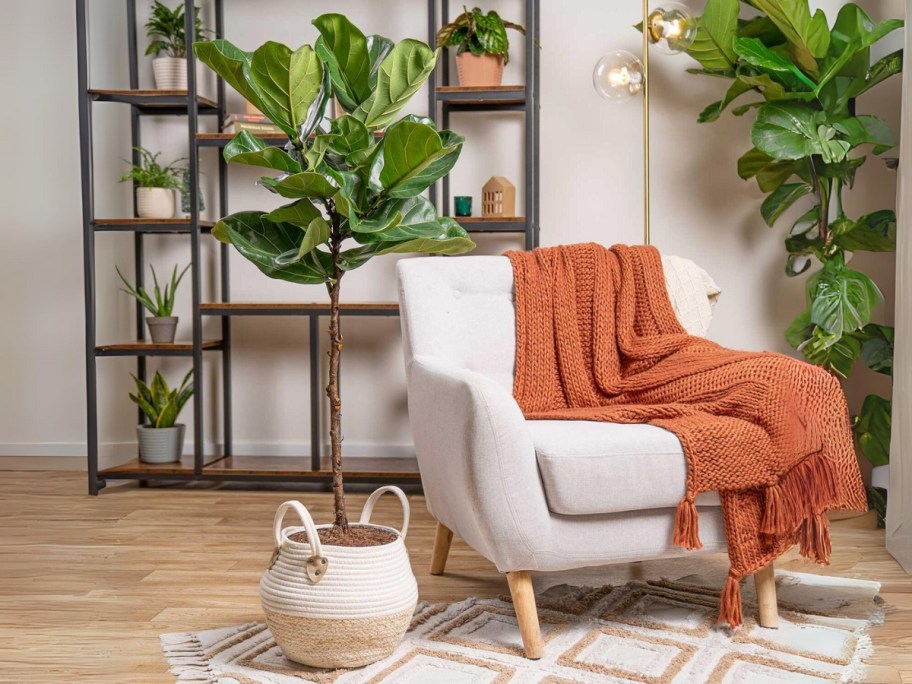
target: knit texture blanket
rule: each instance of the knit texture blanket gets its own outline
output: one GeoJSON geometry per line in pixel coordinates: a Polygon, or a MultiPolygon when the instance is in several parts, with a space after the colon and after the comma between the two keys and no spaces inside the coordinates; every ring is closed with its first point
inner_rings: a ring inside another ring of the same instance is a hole
{"type": "Polygon", "coordinates": [[[681,442],[688,466],[686,492],[676,511],[673,543],[690,550],[701,548],[695,497],[702,492],[720,492],[731,569],[721,596],[720,619],[735,627],[742,622],[740,580],[758,571],[796,543],[804,557],[827,564],[830,554],[827,509],[866,509],[866,498],[853,446],[847,404],[838,380],[822,369],[777,353],[732,351],[710,341],[687,334],[678,321],[667,293],[660,255],[655,248],[580,244],[508,253],[514,272],[517,345],[514,396],[527,419],[559,419],[651,424],[673,432],[681,442]]]}

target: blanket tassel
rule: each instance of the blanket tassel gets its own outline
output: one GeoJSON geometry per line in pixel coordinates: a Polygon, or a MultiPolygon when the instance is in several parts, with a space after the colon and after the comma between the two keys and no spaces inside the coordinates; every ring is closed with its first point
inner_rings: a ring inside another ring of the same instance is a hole
{"type": "Polygon", "coordinates": [[[678,503],[674,525],[673,544],[689,550],[699,549],[703,546],[698,534],[698,515],[693,495],[689,493],[678,503]]]}
{"type": "Polygon", "coordinates": [[[828,519],[825,512],[819,512],[811,515],[804,521],[798,531],[799,551],[802,556],[821,564],[829,564],[831,548],[828,519]]]}
{"type": "Polygon", "coordinates": [[[742,606],[740,585],[740,581],[729,573],[721,596],[719,622],[726,622],[733,628],[740,626],[742,623],[742,606]]]}

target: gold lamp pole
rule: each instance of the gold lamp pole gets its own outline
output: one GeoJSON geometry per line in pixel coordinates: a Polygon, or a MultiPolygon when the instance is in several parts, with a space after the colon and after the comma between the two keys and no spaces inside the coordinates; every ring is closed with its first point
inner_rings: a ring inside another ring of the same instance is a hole
{"type": "Polygon", "coordinates": [[[687,7],[679,3],[667,2],[661,7],[649,12],[649,0],[642,0],[642,59],[626,51],[609,51],[600,58],[593,71],[593,84],[599,95],[612,102],[623,102],[642,92],[643,98],[643,189],[644,204],[643,242],[648,245],[651,241],[650,213],[650,105],[649,52],[652,47],[669,54],[684,52],[691,46],[696,35],[696,22],[687,7]]]}

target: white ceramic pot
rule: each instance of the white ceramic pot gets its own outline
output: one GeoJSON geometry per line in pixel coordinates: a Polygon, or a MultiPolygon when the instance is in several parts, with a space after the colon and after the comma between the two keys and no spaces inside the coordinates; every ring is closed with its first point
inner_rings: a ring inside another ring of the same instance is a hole
{"type": "Polygon", "coordinates": [[[188,86],[187,81],[187,60],[184,58],[168,57],[157,57],[152,60],[153,72],[157,90],[187,90],[188,86]]]}
{"type": "Polygon", "coordinates": [[[173,343],[175,338],[179,317],[175,316],[164,317],[154,316],[147,316],[146,319],[152,342],[168,344],[173,343]]]}
{"type": "Polygon", "coordinates": [[[174,218],[176,206],[174,189],[168,188],[145,188],[141,187],[136,189],[136,207],[138,216],[142,218],[174,218]]]}
{"type": "Polygon", "coordinates": [[[160,428],[144,425],[137,425],[137,434],[141,461],[154,464],[170,463],[180,461],[182,455],[185,432],[185,424],[177,424],[172,427],[166,428],[160,428]]]}
{"type": "Polygon", "coordinates": [[[409,504],[399,487],[385,486],[373,492],[365,504],[358,525],[368,525],[375,502],[384,492],[394,493],[401,501],[404,513],[401,530],[374,525],[397,536],[392,543],[368,547],[346,547],[320,544],[318,529],[331,527],[327,524],[316,528],[308,511],[299,501],[287,501],[279,506],[274,521],[275,552],[272,563],[260,581],[260,595],[268,626],[281,650],[288,659],[316,668],[348,668],[364,666],[389,656],[401,641],[410,623],[418,598],[417,586],[404,544],[409,518],[409,504]],[[300,516],[303,526],[282,528],[284,515],[291,509],[300,516]],[[307,533],[308,542],[291,541],[290,536],[302,531],[307,533]]]}
{"type": "Polygon", "coordinates": [[[495,87],[501,85],[503,79],[504,57],[487,54],[477,56],[468,51],[456,56],[457,71],[460,85],[468,87],[495,87]]]}

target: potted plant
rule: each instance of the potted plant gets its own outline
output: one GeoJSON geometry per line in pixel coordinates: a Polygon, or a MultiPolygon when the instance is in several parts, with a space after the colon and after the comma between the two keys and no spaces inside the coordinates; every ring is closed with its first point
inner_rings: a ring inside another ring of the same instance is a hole
{"type": "MultiPolygon", "coordinates": [[[[888,19],[875,23],[858,4],[846,3],[840,9],[831,27],[822,9],[812,12],[809,0],[753,0],[749,18],[739,19],[740,0],[708,0],[698,24],[697,40],[688,52],[701,66],[688,71],[730,81],[723,98],[707,106],[699,116],[699,123],[716,121],[730,105],[735,116],[756,114],[750,129],[751,148],[738,160],[737,173],[745,181],[753,178],[766,196],[760,207],[761,218],[772,228],[793,205],[802,209],[785,234],[784,273],[791,278],[808,274],[806,310],[798,314],[785,333],[786,340],[809,361],[843,378],[860,364],[875,372],[892,377],[894,327],[873,321],[882,293],[870,276],[849,266],[854,252],[894,252],[897,226],[893,209],[881,209],[853,217],[844,210],[843,194],[852,189],[858,169],[867,161],[866,150],[879,157],[897,144],[888,124],[874,115],[856,112],[856,98],[902,70],[902,49],[872,61],[875,44],[890,33],[903,27],[903,19],[888,19]]],[[[876,468],[887,465],[890,450],[891,400],[876,393],[866,397],[853,423],[860,450],[876,468]]],[[[885,502],[877,484],[868,491],[882,523],[885,502]]],[[[885,158],[887,166],[895,166],[895,159],[885,158]]]]}
{"type": "Polygon", "coordinates": [[[450,131],[437,131],[431,119],[415,116],[396,117],[409,98],[419,90],[434,68],[439,53],[420,41],[407,39],[397,44],[382,36],[366,36],[342,15],[326,14],[313,21],[320,34],[313,47],[305,45],[296,50],[269,41],[250,54],[223,40],[194,44],[195,54],[289,135],[283,150],[242,131],[223,149],[226,161],[264,167],[276,173],[260,178],[261,186],[290,202],[270,212],[244,211],[223,217],[213,229],[213,237],[234,247],[268,276],[297,283],[325,285],[329,296],[329,377],[326,389],[329,407],[335,522],[308,530],[309,513],[295,502],[306,527],[281,531],[282,506],[276,518],[276,554],[259,587],[269,627],[287,658],[315,667],[354,667],[379,660],[393,651],[408,626],[418,594],[402,540],[404,532],[367,524],[365,514],[357,525],[348,523],[343,483],[341,408],[339,365],[343,342],[340,324],[340,285],[346,274],[382,254],[460,254],[475,247],[468,234],[454,219],[438,216],[434,205],[421,193],[454,167],[465,139],[450,131]],[[328,131],[318,126],[330,98],[334,95],[346,114],[333,120],[328,131]]]}
{"type": "Polygon", "coordinates": [[[154,268],[150,264],[154,285],[154,300],[143,287],[135,287],[129,283],[116,266],[115,268],[124,286],[122,290],[139,301],[145,309],[153,315],[146,317],[146,321],[153,343],[173,344],[179,317],[172,316],[177,287],[190,266],[189,263],[178,276],[176,264],[173,269],[170,283],[165,284],[164,291],[160,288],[154,268]]]}
{"type": "Polygon", "coordinates": [[[175,213],[175,191],[183,188],[181,170],[178,166],[179,160],[163,167],[157,161],[160,153],[153,154],[141,146],[134,148],[140,155],[140,164],[127,163],[131,165],[130,171],[121,177],[120,182],[133,181],[136,186],[136,213],[141,218],[172,218],[175,213]]]}
{"type": "MultiPolygon", "coordinates": [[[[145,54],[154,56],[152,63],[156,89],[163,90],[187,90],[187,71],[184,3],[180,1],[172,11],[159,0],[155,0],[152,6],[151,15],[145,26],[147,37],[151,39],[145,54]]],[[[201,40],[207,32],[202,26],[199,7],[195,6],[195,40],[201,40]]]]}
{"type": "Polygon", "coordinates": [[[137,425],[137,435],[141,460],[147,463],[169,463],[179,461],[182,455],[185,431],[185,425],[175,423],[181,410],[195,390],[191,381],[192,368],[184,378],[180,386],[174,389],[170,388],[160,372],[156,372],[150,386],[131,373],[138,392],[129,395],[131,400],[138,405],[150,421],[148,425],[144,424],[137,425]]]}
{"type": "Polygon", "coordinates": [[[502,20],[495,10],[485,14],[477,7],[469,11],[464,7],[464,12],[453,21],[441,27],[436,36],[438,47],[442,48],[457,47],[456,65],[460,85],[476,87],[492,87],[501,85],[504,65],[509,62],[509,43],[506,28],[515,29],[525,36],[525,29],[520,25],[502,20]]]}

